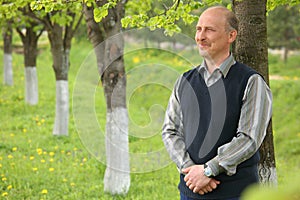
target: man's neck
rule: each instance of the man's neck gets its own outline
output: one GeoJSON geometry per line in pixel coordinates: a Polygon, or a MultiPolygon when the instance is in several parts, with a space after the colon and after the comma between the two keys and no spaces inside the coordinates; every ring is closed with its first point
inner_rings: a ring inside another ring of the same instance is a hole
{"type": "Polygon", "coordinates": [[[218,58],[220,59],[205,58],[205,60],[208,72],[211,74],[213,73],[215,69],[219,67],[230,55],[230,52],[228,55],[218,58]]]}

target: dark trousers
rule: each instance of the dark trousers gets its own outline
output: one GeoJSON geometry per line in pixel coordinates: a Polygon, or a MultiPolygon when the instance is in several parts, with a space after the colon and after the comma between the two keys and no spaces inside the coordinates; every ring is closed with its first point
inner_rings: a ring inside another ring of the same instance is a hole
{"type": "MultiPolygon", "coordinates": [[[[195,199],[188,197],[185,195],[181,193],[180,194],[180,200],[198,200],[196,199],[195,199]]],[[[239,197],[234,197],[236,198],[232,198],[222,199],[223,200],[239,200],[239,197]]]]}

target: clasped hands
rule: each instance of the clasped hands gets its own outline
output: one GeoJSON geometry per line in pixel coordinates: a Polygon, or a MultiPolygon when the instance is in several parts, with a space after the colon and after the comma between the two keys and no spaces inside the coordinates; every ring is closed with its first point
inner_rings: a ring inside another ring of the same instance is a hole
{"type": "Polygon", "coordinates": [[[218,187],[216,186],[220,184],[220,181],[208,177],[204,175],[204,166],[202,165],[194,165],[192,166],[191,166],[182,170],[183,173],[186,174],[184,180],[189,188],[190,189],[195,193],[200,193],[198,194],[202,195],[206,193],[211,192],[218,187]]]}

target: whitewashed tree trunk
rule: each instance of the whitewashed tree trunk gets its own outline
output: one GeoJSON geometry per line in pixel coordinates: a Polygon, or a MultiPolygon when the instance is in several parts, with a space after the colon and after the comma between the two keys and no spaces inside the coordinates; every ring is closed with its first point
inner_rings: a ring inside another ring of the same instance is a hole
{"type": "Polygon", "coordinates": [[[38,102],[38,84],[37,71],[35,66],[31,67],[25,67],[25,102],[31,105],[36,105],[38,102]]]}
{"type": "Polygon", "coordinates": [[[4,77],[3,81],[5,85],[7,85],[12,86],[13,84],[13,76],[12,59],[12,54],[10,54],[4,53],[3,59],[4,67],[4,74],[3,72],[4,77]]]}
{"type": "Polygon", "coordinates": [[[129,159],[128,134],[128,116],[126,108],[115,108],[111,113],[107,112],[106,133],[106,149],[107,167],[105,173],[104,180],[105,184],[104,187],[104,191],[109,192],[112,194],[125,194],[128,192],[130,185],[130,174],[129,159]]]}
{"type": "Polygon", "coordinates": [[[69,100],[68,81],[66,80],[57,80],[56,83],[56,107],[55,120],[54,124],[53,135],[68,135],[68,131],[69,111],[69,100]]]}
{"type": "Polygon", "coordinates": [[[268,170],[266,170],[266,166],[268,166],[268,164],[261,164],[260,162],[259,167],[259,171],[260,183],[264,184],[262,185],[273,186],[277,186],[278,182],[277,183],[277,178],[276,167],[268,167],[268,170]]]}

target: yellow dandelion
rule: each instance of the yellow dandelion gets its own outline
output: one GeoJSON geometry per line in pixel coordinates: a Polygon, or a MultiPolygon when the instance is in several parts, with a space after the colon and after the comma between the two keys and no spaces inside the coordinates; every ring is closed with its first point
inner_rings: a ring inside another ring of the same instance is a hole
{"type": "Polygon", "coordinates": [[[7,181],[7,178],[6,177],[2,177],[2,181],[7,181]]]}
{"type": "Polygon", "coordinates": [[[55,159],[51,158],[50,157],[49,162],[54,162],[54,160],[55,159]]]}
{"type": "Polygon", "coordinates": [[[56,154],[53,152],[49,152],[50,157],[51,156],[54,156],[56,154]]]}
{"type": "Polygon", "coordinates": [[[27,131],[27,129],[25,128],[23,128],[23,133],[26,133],[27,131]]]}
{"type": "Polygon", "coordinates": [[[299,137],[300,137],[300,132],[296,135],[299,137]]]}
{"type": "Polygon", "coordinates": [[[49,172],[53,172],[55,169],[53,168],[49,168],[49,172]]]}
{"type": "Polygon", "coordinates": [[[0,162],[0,168],[2,168],[2,164],[0,162]]]}
{"type": "Polygon", "coordinates": [[[140,61],[139,57],[134,57],[133,60],[134,63],[139,63],[140,61]]]}
{"type": "Polygon", "coordinates": [[[13,146],[12,151],[16,152],[14,151],[17,151],[17,147],[14,147],[13,146]]]}
{"type": "Polygon", "coordinates": [[[76,151],[77,151],[77,148],[75,146],[73,150],[76,151]]]}
{"type": "Polygon", "coordinates": [[[46,189],[44,189],[40,192],[43,194],[47,194],[48,192],[48,190],[46,189]]]}
{"type": "Polygon", "coordinates": [[[12,189],[12,185],[8,185],[7,187],[7,191],[8,190],[12,189]]]}
{"type": "Polygon", "coordinates": [[[39,148],[36,150],[39,156],[40,155],[44,152],[43,151],[41,148],[39,148]]]}
{"type": "Polygon", "coordinates": [[[66,182],[67,182],[67,179],[65,178],[61,181],[66,182]]]}
{"type": "Polygon", "coordinates": [[[29,139],[28,142],[29,143],[31,143],[33,141],[29,139]]]}
{"type": "Polygon", "coordinates": [[[30,160],[34,160],[34,156],[30,156],[30,160]]]}
{"type": "Polygon", "coordinates": [[[87,160],[87,158],[83,158],[82,162],[86,162],[87,160]]]}
{"type": "Polygon", "coordinates": [[[80,162],[80,166],[83,166],[85,164],[81,163],[80,162]]]}
{"type": "Polygon", "coordinates": [[[3,192],[1,196],[3,197],[8,196],[8,193],[7,192],[3,192]]]}
{"type": "Polygon", "coordinates": [[[67,152],[67,155],[70,156],[71,154],[71,152],[67,152]]]}
{"type": "Polygon", "coordinates": [[[56,151],[59,147],[57,146],[56,146],[54,147],[56,151]]]}
{"type": "Polygon", "coordinates": [[[46,162],[43,158],[41,161],[41,163],[45,163],[46,162]]]}
{"type": "Polygon", "coordinates": [[[61,153],[64,154],[65,152],[65,150],[61,150],[61,153]]]}
{"type": "Polygon", "coordinates": [[[41,120],[41,123],[44,123],[45,121],[45,119],[43,117],[41,120]]]}
{"type": "Polygon", "coordinates": [[[13,156],[9,154],[7,157],[9,158],[7,159],[12,159],[13,157],[13,156]]]}
{"type": "Polygon", "coordinates": [[[45,151],[42,153],[45,155],[47,155],[47,152],[45,151]]]}
{"type": "Polygon", "coordinates": [[[71,185],[70,186],[74,187],[75,185],[75,183],[73,182],[69,184],[71,185]]]}
{"type": "Polygon", "coordinates": [[[11,133],[10,136],[13,137],[15,136],[14,133],[11,133]]]}
{"type": "Polygon", "coordinates": [[[3,159],[0,155],[0,161],[3,159]]]}
{"type": "Polygon", "coordinates": [[[39,170],[37,169],[39,168],[35,167],[31,169],[35,172],[39,170]]]}
{"type": "Polygon", "coordinates": [[[41,126],[41,122],[37,122],[37,126],[41,126]]]}

